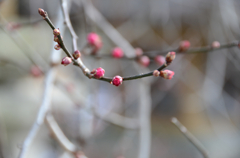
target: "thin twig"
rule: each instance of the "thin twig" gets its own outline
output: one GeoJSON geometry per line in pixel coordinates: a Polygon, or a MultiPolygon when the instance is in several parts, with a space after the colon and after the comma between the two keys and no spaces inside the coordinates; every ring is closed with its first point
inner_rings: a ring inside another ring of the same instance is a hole
{"type": "Polygon", "coordinates": [[[197,138],[192,135],[187,129],[187,128],[180,123],[177,118],[173,117],[171,120],[171,121],[183,134],[199,151],[203,156],[205,158],[209,158],[209,157],[206,150],[197,138]]]}

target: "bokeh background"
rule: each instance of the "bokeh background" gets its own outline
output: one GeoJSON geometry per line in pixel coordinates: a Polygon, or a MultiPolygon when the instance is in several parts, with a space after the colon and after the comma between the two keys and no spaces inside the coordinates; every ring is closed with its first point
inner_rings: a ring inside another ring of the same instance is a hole
{"type": "MultiPolygon", "coordinates": [[[[96,117],[92,110],[93,106],[102,117],[112,112],[140,121],[140,104],[150,96],[151,100],[147,106],[151,111],[149,118],[151,125],[150,158],[201,158],[202,156],[199,152],[182,134],[171,122],[171,117],[177,117],[204,146],[207,150],[210,158],[240,158],[240,152],[240,81],[239,48],[235,47],[211,52],[188,54],[178,54],[169,69],[176,73],[171,81],[153,77],[131,81],[126,81],[119,88],[102,81],[87,79],[77,67],[59,65],[51,98],[51,110],[55,118],[65,134],[75,144],[81,147],[87,157],[92,158],[134,158],[139,157],[140,147],[139,130],[133,129],[125,129],[106,122],[100,117],[96,117]],[[145,88],[140,88],[143,83],[145,88]]],[[[24,54],[32,55],[37,53],[49,64],[53,39],[51,29],[39,15],[37,9],[42,8],[47,11],[54,23],[59,13],[60,4],[58,0],[2,0],[0,4],[1,21],[0,38],[0,157],[9,158],[17,157],[22,144],[35,120],[42,101],[45,75],[35,77],[31,72],[32,64],[24,54]],[[13,24],[22,24],[15,29],[12,29],[13,24]]],[[[180,41],[189,39],[192,47],[199,47],[209,45],[214,41],[222,43],[228,43],[239,39],[240,31],[240,9],[240,1],[234,0],[92,0],[93,4],[102,14],[133,47],[141,47],[144,51],[161,50],[170,50],[178,47],[180,41]]],[[[78,44],[81,50],[85,44],[87,33],[94,31],[102,37],[104,46],[98,54],[110,54],[111,50],[115,45],[90,18],[86,17],[81,0],[71,0],[70,15],[73,26],[79,37],[78,44]]],[[[64,151],[58,143],[52,136],[47,126],[43,124],[27,153],[27,157],[41,158],[56,157],[67,158],[73,156],[64,151]]],[[[107,58],[99,59],[83,54],[83,61],[91,69],[102,66],[106,71],[106,76],[130,76],[138,73],[133,66],[132,61],[107,58]]],[[[71,50],[71,36],[66,30],[63,39],[71,50]]],[[[143,72],[156,69],[157,65],[153,60],[147,70],[140,65],[138,65],[143,72]]],[[[64,53],[59,51],[64,58],[64,53]]],[[[41,65],[45,67],[49,65],[41,65]]]]}

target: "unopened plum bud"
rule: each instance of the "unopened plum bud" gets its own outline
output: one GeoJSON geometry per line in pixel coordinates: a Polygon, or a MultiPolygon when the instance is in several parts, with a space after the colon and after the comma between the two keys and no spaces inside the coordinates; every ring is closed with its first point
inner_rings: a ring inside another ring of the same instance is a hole
{"type": "Polygon", "coordinates": [[[62,60],[61,64],[65,66],[69,65],[72,61],[73,60],[69,57],[64,57],[62,60]]]}
{"type": "Polygon", "coordinates": [[[176,53],[174,52],[170,52],[166,55],[166,59],[165,57],[166,61],[166,63],[169,64],[175,59],[176,53]]]}
{"type": "Polygon", "coordinates": [[[112,51],[112,56],[115,58],[122,58],[124,54],[121,48],[117,47],[115,47],[112,51]]]}
{"type": "Polygon", "coordinates": [[[174,74],[174,72],[170,70],[162,70],[164,71],[160,71],[160,76],[166,79],[172,79],[172,78],[174,74]]]}
{"type": "Polygon", "coordinates": [[[93,74],[95,78],[99,79],[103,77],[105,72],[106,71],[102,68],[100,67],[96,69],[93,69],[91,72],[91,74],[93,74]]]}
{"type": "Polygon", "coordinates": [[[150,60],[148,56],[141,56],[139,59],[139,63],[145,67],[146,67],[150,64],[150,60]]]}
{"type": "Polygon", "coordinates": [[[153,72],[153,76],[158,77],[160,74],[161,73],[157,70],[154,70],[153,72]]]}
{"type": "Polygon", "coordinates": [[[55,51],[56,50],[60,50],[61,48],[62,47],[58,44],[54,46],[55,51]]]}
{"type": "Polygon", "coordinates": [[[165,62],[165,57],[161,55],[157,55],[154,59],[155,62],[159,65],[163,65],[165,62]]]}
{"type": "Polygon", "coordinates": [[[183,41],[181,41],[179,47],[179,51],[182,52],[183,52],[189,49],[190,45],[191,45],[189,41],[185,40],[183,41]]]}
{"type": "Polygon", "coordinates": [[[89,33],[87,37],[88,44],[89,44],[95,47],[95,49],[99,50],[102,46],[102,41],[99,35],[95,33],[91,32],[93,33],[89,33]]]}
{"type": "Polygon", "coordinates": [[[59,42],[58,38],[55,34],[54,36],[54,40],[55,42],[59,42]]]}
{"type": "Polygon", "coordinates": [[[54,28],[53,33],[55,36],[59,36],[60,34],[60,30],[59,29],[55,29],[54,28]]]}
{"type": "Polygon", "coordinates": [[[46,16],[46,14],[44,10],[40,8],[39,7],[38,11],[41,16],[45,18],[46,16]]]}
{"type": "Polygon", "coordinates": [[[143,52],[141,48],[135,48],[135,53],[137,57],[144,55],[143,54],[143,52]]]}
{"type": "Polygon", "coordinates": [[[211,47],[215,49],[220,47],[220,43],[218,41],[214,41],[211,45],[211,47]]]}
{"type": "Polygon", "coordinates": [[[81,57],[81,54],[79,50],[75,50],[77,51],[74,51],[73,55],[74,59],[79,59],[77,58],[81,57]]]}
{"type": "Polygon", "coordinates": [[[114,77],[113,78],[111,84],[115,85],[116,86],[120,86],[122,84],[123,80],[121,76],[116,76],[114,77]]]}

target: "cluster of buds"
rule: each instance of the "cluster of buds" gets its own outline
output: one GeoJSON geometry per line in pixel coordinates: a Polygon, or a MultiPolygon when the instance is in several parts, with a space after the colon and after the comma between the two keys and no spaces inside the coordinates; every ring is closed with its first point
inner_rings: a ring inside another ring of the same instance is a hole
{"type": "Polygon", "coordinates": [[[124,54],[121,48],[117,47],[115,47],[112,51],[112,56],[115,58],[121,58],[125,55],[124,54]]]}
{"type": "Polygon", "coordinates": [[[46,13],[43,9],[39,8],[38,11],[40,15],[44,18],[46,17],[46,13]]]}
{"type": "Polygon", "coordinates": [[[57,43],[54,47],[54,49],[59,50],[61,49],[61,45],[60,45],[58,37],[60,34],[60,30],[58,29],[54,29],[53,32],[54,37],[54,41],[58,43],[58,45],[57,43]]]}
{"type": "Polygon", "coordinates": [[[179,52],[183,52],[188,50],[190,46],[191,45],[189,41],[185,40],[183,41],[181,41],[179,45],[179,49],[178,47],[179,52]]]}
{"type": "Polygon", "coordinates": [[[111,84],[115,85],[116,86],[120,86],[122,84],[123,80],[124,79],[120,76],[117,76],[113,77],[113,78],[111,82],[111,84]]]}
{"type": "Polygon", "coordinates": [[[92,32],[88,34],[87,39],[89,45],[90,45],[94,48],[93,53],[96,53],[102,46],[102,41],[99,35],[95,33],[92,32]]]}
{"type": "Polygon", "coordinates": [[[168,52],[168,53],[165,58],[166,62],[167,66],[168,65],[175,59],[176,53],[174,52],[168,52]]]}
{"type": "Polygon", "coordinates": [[[99,67],[100,68],[93,69],[91,72],[92,75],[93,73],[94,78],[99,79],[103,77],[105,72],[105,70],[103,68],[99,67]]]}
{"type": "Polygon", "coordinates": [[[213,43],[212,41],[211,48],[215,49],[220,47],[221,46],[219,42],[218,41],[214,41],[213,43]]]}

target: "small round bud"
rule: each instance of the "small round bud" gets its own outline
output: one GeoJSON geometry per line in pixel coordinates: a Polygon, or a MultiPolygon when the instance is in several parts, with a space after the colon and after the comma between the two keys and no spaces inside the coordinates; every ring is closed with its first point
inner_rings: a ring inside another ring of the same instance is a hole
{"type": "Polygon", "coordinates": [[[72,54],[74,58],[75,59],[79,59],[77,58],[81,57],[81,54],[79,50],[75,50],[77,51],[73,51],[75,52],[72,54]]]}
{"type": "Polygon", "coordinates": [[[161,73],[157,70],[154,70],[153,72],[153,76],[158,77],[160,74],[161,73]]]}
{"type": "Polygon", "coordinates": [[[163,70],[165,71],[160,71],[160,76],[166,79],[172,79],[172,78],[175,73],[173,71],[169,70],[163,70]]]}
{"type": "Polygon", "coordinates": [[[54,41],[58,43],[59,41],[57,36],[55,34],[54,36],[54,41]]]}
{"type": "Polygon", "coordinates": [[[112,56],[115,58],[122,58],[124,54],[121,48],[117,47],[115,47],[112,51],[112,56]]]}
{"type": "Polygon", "coordinates": [[[116,76],[114,77],[113,78],[111,84],[116,85],[114,86],[118,86],[121,85],[123,80],[121,76],[116,76]]]}
{"type": "Polygon", "coordinates": [[[62,60],[61,64],[65,66],[69,65],[72,61],[73,60],[69,57],[64,57],[62,60]]]}
{"type": "Polygon", "coordinates": [[[170,52],[166,55],[166,59],[165,57],[166,61],[166,63],[169,64],[175,59],[176,53],[174,52],[170,52]]]}
{"type": "Polygon", "coordinates": [[[137,57],[144,55],[143,54],[143,52],[141,48],[135,48],[135,53],[137,57]]]}
{"type": "Polygon", "coordinates": [[[56,36],[60,35],[60,30],[58,29],[54,29],[53,32],[54,35],[56,36]]]}
{"type": "Polygon", "coordinates": [[[179,47],[179,51],[182,52],[183,52],[189,49],[190,45],[191,45],[189,41],[185,40],[183,41],[181,41],[179,47]]]}
{"type": "Polygon", "coordinates": [[[141,56],[139,59],[139,63],[144,66],[146,67],[150,64],[150,60],[148,56],[141,56]]]}
{"type": "Polygon", "coordinates": [[[218,41],[213,41],[215,42],[212,42],[211,46],[214,50],[215,49],[220,47],[220,43],[218,41]]]}
{"type": "Polygon", "coordinates": [[[155,62],[159,65],[163,65],[165,62],[165,57],[161,55],[157,55],[154,59],[155,62]]]}
{"type": "Polygon", "coordinates": [[[91,74],[93,74],[95,78],[99,79],[103,77],[105,72],[106,71],[102,68],[100,67],[96,69],[93,69],[91,72],[91,74]]]}
{"type": "Polygon", "coordinates": [[[55,51],[56,50],[60,50],[61,48],[62,47],[58,44],[54,46],[55,51]]]}
{"type": "Polygon", "coordinates": [[[40,8],[38,10],[39,13],[42,17],[46,17],[46,14],[44,10],[40,8]]]}
{"type": "Polygon", "coordinates": [[[34,65],[35,66],[32,66],[30,71],[31,75],[33,75],[35,77],[39,77],[44,74],[43,73],[42,71],[38,66],[34,65]]]}
{"type": "Polygon", "coordinates": [[[87,37],[88,44],[89,44],[95,47],[95,49],[99,50],[102,46],[102,41],[99,35],[95,33],[91,32],[93,33],[89,33],[87,37]]]}

